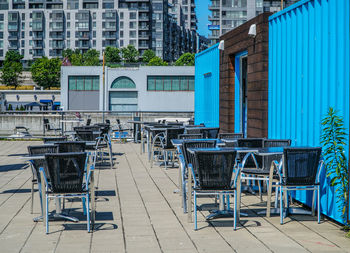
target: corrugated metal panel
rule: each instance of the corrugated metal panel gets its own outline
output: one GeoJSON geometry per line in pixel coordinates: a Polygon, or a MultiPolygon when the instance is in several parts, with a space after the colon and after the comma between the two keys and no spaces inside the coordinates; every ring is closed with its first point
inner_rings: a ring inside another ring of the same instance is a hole
{"type": "Polygon", "coordinates": [[[217,44],[196,55],[195,60],[195,124],[203,123],[209,127],[219,127],[219,71],[219,53],[218,44],[217,44]]]}
{"type": "MultiPolygon", "coordinates": [[[[291,138],[293,145],[298,146],[308,145],[313,146],[320,145],[319,140],[321,132],[320,122],[330,106],[336,108],[345,119],[345,128],[349,129],[349,92],[350,80],[349,76],[350,18],[350,7],[349,0],[302,0],[296,4],[270,17],[269,22],[269,107],[268,132],[269,138],[291,138]]],[[[334,190],[328,185],[328,179],[322,177],[322,197],[321,204],[323,213],[336,220],[342,222],[334,196],[334,190]]],[[[296,196],[301,201],[310,205],[312,196],[301,193],[296,196]]]]}

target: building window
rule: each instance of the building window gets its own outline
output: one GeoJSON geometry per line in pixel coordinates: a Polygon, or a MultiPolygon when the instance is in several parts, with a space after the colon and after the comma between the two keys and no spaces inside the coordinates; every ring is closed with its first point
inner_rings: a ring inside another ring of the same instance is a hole
{"type": "Polygon", "coordinates": [[[114,3],[103,3],[103,9],[113,9],[114,7],[114,3]]]}
{"type": "Polygon", "coordinates": [[[132,89],[136,88],[136,84],[129,78],[124,76],[123,77],[119,77],[112,82],[111,87],[111,88],[118,89],[132,89]]]}
{"type": "Polygon", "coordinates": [[[147,79],[147,90],[150,91],[194,91],[194,76],[148,76],[147,79]]]}
{"type": "Polygon", "coordinates": [[[136,12],[130,12],[129,15],[129,17],[131,20],[136,19],[136,12]]]}
{"type": "Polygon", "coordinates": [[[99,90],[99,81],[100,77],[98,76],[69,76],[68,79],[68,84],[69,90],[78,91],[95,91],[99,90]]]}
{"type": "Polygon", "coordinates": [[[124,17],[124,12],[120,12],[120,19],[123,19],[124,17]]]}

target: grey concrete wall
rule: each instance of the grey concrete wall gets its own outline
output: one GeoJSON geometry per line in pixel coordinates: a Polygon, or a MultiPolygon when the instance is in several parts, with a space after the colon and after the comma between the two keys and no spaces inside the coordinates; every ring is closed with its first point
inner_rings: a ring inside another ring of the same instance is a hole
{"type": "MultiPolygon", "coordinates": [[[[14,133],[13,129],[17,126],[24,126],[29,128],[29,132],[33,135],[42,136],[43,134],[43,119],[46,118],[57,127],[61,127],[62,123],[60,121],[62,118],[60,114],[48,113],[49,114],[36,113],[38,114],[18,113],[9,113],[5,114],[0,114],[0,136],[8,136],[14,133]]],[[[159,118],[193,118],[193,112],[183,113],[175,113],[138,113],[142,120],[147,121],[154,121],[159,118]]],[[[135,114],[115,113],[105,113],[104,118],[110,120],[112,125],[116,125],[116,118],[120,119],[122,123],[127,123],[127,121],[132,120],[135,114]]],[[[87,113],[80,113],[83,120],[84,125],[87,119],[87,118],[91,118],[91,124],[99,123],[102,122],[103,114],[101,113],[85,112],[87,113]]],[[[76,119],[74,111],[70,113],[66,113],[65,119],[76,119]]],[[[66,123],[67,131],[76,124],[66,123]]],[[[51,132],[47,135],[54,135],[54,132],[51,132]]]]}
{"type": "Polygon", "coordinates": [[[99,106],[99,91],[70,91],[68,92],[69,110],[98,110],[99,106]]]}

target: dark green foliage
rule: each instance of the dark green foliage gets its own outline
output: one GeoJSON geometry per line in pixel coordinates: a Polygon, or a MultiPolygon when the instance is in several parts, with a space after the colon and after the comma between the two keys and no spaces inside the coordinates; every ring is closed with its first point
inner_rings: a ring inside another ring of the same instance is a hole
{"type": "Polygon", "coordinates": [[[168,63],[164,61],[159,57],[156,56],[152,58],[147,65],[148,66],[168,66],[168,63]]]}
{"type": "Polygon", "coordinates": [[[343,118],[337,115],[339,113],[330,107],[327,114],[321,122],[322,126],[321,144],[323,145],[323,155],[325,163],[327,170],[327,177],[330,178],[330,183],[332,187],[335,187],[336,196],[337,198],[336,202],[337,202],[339,206],[339,210],[342,214],[343,221],[346,221],[346,213],[348,212],[346,204],[348,199],[348,195],[347,191],[348,185],[348,166],[347,159],[345,155],[345,149],[347,137],[347,131],[344,125],[343,118]]]}
{"type": "Polygon", "coordinates": [[[7,110],[12,111],[13,109],[12,104],[9,104],[7,110]]]}
{"type": "Polygon", "coordinates": [[[72,65],[73,66],[96,66],[100,65],[99,62],[99,58],[100,52],[94,49],[90,49],[83,54],[77,49],[73,51],[72,49],[67,49],[63,51],[62,56],[68,58],[72,65]]]}
{"type": "Polygon", "coordinates": [[[105,59],[106,63],[119,63],[121,60],[120,52],[119,48],[108,46],[105,50],[105,59]]]}
{"type": "Polygon", "coordinates": [[[16,90],[16,88],[21,84],[21,75],[23,70],[23,66],[21,62],[22,57],[24,56],[20,55],[18,51],[14,51],[10,50],[11,51],[7,51],[3,65],[3,67],[1,77],[1,81],[4,85],[9,86],[14,86],[16,90]]]}
{"type": "Polygon", "coordinates": [[[175,62],[175,66],[194,66],[195,64],[195,54],[187,53],[183,53],[185,54],[181,55],[179,59],[175,62]]]}
{"type": "Polygon", "coordinates": [[[156,56],[153,50],[149,49],[148,49],[146,50],[145,50],[142,56],[142,61],[145,63],[149,63],[151,60],[152,59],[156,56]]]}
{"type": "Polygon", "coordinates": [[[126,63],[136,63],[138,61],[139,53],[137,49],[132,45],[128,45],[128,46],[121,49],[121,52],[123,60],[126,63]]]}
{"type": "Polygon", "coordinates": [[[99,64],[99,58],[100,52],[95,49],[89,49],[88,51],[83,54],[83,65],[86,66],[98,66],[99,64]]]}
{"type": "Polygon", "coordinates": [[[62,53],[62,57],[66,57],[70,60],[68,61],[71,61],[71,57],[74,53],[74,51],[72,49],[68,48],[66,49],[64,49],[62,53]]]}
{"type": "Polygon", "coordinates": [[[25,111],[25,109],[23,105],[20,106],[20,111],[25,111]]]}
{"type": "Polygon", "coordinates": [[[60,76],[61,60],[57,58],[48,59],[47,57],[41,57],[43,58],[36,59],[34,63],[31,67],[30,69],[32,76],[32,78],[37,85],[45,88],[58,87],[60,86],[60,76]]]}

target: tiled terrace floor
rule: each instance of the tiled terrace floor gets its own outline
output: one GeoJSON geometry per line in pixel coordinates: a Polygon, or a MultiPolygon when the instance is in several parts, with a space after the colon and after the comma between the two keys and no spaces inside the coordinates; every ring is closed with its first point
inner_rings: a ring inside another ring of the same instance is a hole
{"type": "MultiPolygon", "coordinates": [[[[30,214],[30,199],[31,173],[29,168],[24,168],[25,162],[18,157],[27,152],[26,146],[39,144],[39,142],[4,142],[0,143],[0,252],[151,252],[269,252],[350,252],[350,239],[346,239],[339,226],[327,220],[318,225],[315,217],[305,216],[295,216],[286,219],[283,226],[279,225],[279,217],[265,218],[255,214],[259,209],[259,200],[256,196],[246,195],[242,197],[243,207],[251,216],[241,219],[244,226],[233,232],[231,219],[220,219],[208,223],[203,220],[207,212],[200,214],[199,230],[195,232],[192,223],[187,223],[187,215],[182,212],[180,197],[172,191],[177,187],[177,169],[165,169],[155,166],[151,169],[145,155],[140,155],[138,144],[113,144],[116,162],[114,169],[96,169],[96,180],[98,185],[97,218],[94,233],[86,233],[85,217],[80,215],[82,202],[69,202],[66,206],[72,215],[78,215],[81,219],[80,223],[62,222],[50,222],[50,234],[46,236],[43,224],[33,222],[32,218],[39,215],[39,203],[36,197],[34,214],[30,214]]],[[[53,210],[53,202],[49,207],[53,210]]]]}

